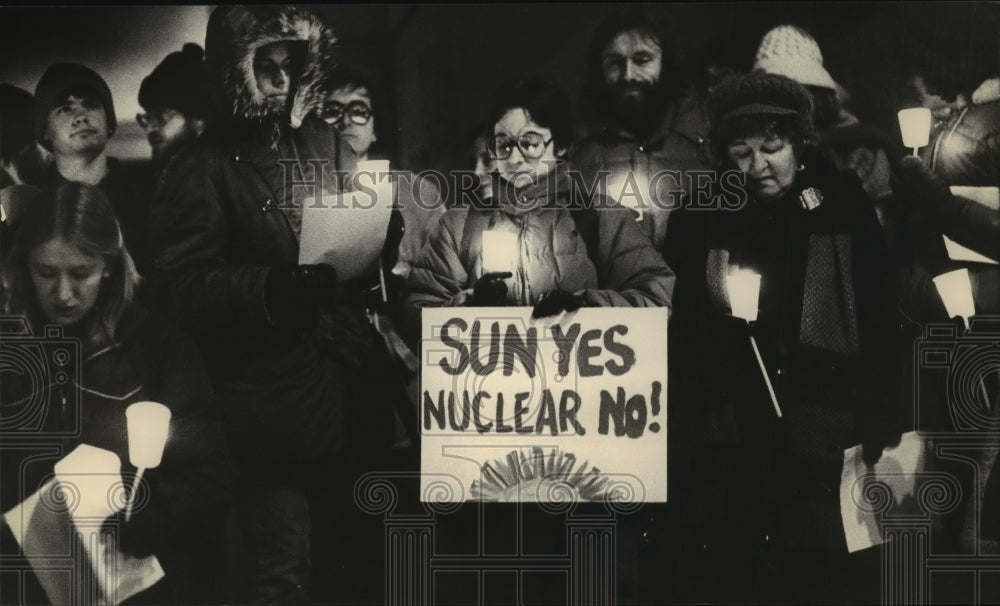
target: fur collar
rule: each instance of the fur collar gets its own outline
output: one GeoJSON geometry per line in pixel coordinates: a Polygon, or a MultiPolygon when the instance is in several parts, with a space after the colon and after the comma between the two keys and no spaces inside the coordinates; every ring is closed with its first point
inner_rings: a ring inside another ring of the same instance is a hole
{"type": "Polygon", "coordinates": [[[210,20],[206,40],[206,59],[216,75],[221,79],[223,100],[232,118],[258,120],[278,117],[266,104],[258,89],[253,67],[254,59],[258,49],[272,43],[282,41],[304,42],[306,46],[305,57],[302,72],[298,78],[288,117],[289,125],[298,129],[306,115],[321,108],[325,95],[325,82],[327,74],[334,67],[334,52],[337,40],[332,31],[311,12],[288,6],[221,6],[214,11],[210,20]]]}

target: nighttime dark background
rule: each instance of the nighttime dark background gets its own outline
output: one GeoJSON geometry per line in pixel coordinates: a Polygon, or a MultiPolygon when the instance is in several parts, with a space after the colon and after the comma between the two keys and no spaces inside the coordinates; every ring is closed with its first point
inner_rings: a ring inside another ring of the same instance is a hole
{"type": "MultiPolygon", "coordinates": [[[[607,4],[479,4],[413,5],[381,4],[373,5],[309,5],[341,37],[344,62],[361,63],[388,83],[395,106],[399,164],[411,168],[467,168],[471,161],[469,143],[483,118],[484,106],[499,85],[523,75],[540,73],[555,79],[577,99],[584,80],[586,51],[592,32],[611,6],[607,4]]],[[[898,109],[916,104],[916,94],[908,85],[909,69],[905,51],[947,12],[952,29],[986,11],[1000,10],[1000,4],[974,7],[966,3],[909,3],[732,3],[647,5],[647,11],[675,29],[677,45],[696,74],[710,63],[742,70],[750,68],[758,41],[767,30],[781,22],[802,25],[818,39],[828,71],[851,95],[850,108],[858,117],[896,134],[895,114],[898,109]]],[[[136,99],[139,83],[165,55],[191,40],[202,44],[210,7],[158,6],[121,7],[0,8],[0,79],[31,90],[50,62],[76,60],[97,69],[110,82],[122,126],[113,143],[112,154],[127,157],[148,156],[148,148],[133,118],[139,109],[136,99]]]]}

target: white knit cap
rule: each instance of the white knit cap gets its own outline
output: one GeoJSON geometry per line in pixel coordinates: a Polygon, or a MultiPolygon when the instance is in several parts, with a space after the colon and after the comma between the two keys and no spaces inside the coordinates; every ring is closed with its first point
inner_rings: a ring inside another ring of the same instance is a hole
{"type": "Polygon", "coordinates": [[[762,39],[757,52],[754,64],[754,69],[761,69],[769,73],[785,76],[803,85],[821,87],[836,90],[837,84],[823,66],[823,58],[817,42],[809,33],[795,26],[789,25],[780,25],[770,30],[762,39]]]}

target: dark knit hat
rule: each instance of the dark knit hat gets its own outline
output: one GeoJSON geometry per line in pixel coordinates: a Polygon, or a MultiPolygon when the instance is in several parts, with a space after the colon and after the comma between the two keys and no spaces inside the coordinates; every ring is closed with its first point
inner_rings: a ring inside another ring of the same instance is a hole
{"type": "Polygon", "coordinates": [[[790,115],[809,116],[811,109],[811,102],[809,94],[802,85],[786,77],[761,71],[756,71],[749,74],[729,78],[720,83],[713,91],[707,102],[714,122],[724,122],[741,116],[762,115],[790,115]]]}
{"type": "Polygon", "coordinates": [[[179,111],[189,118],[207,118],[210,112],[210,82],[208,68],[204,58],[204,50],[196,43],[186,43],[180,51],[169,54],[142,82],[139,91],[138,99],[141,106],[147,110],[154,108],[171,108],[179,111]]]}
{"type": "Polygon", "coordinates": [[[90,68],[74,63],[58,63],[50,66],[36,85],[33,113],[35,139],[49,150],[49,145],[45,140],[46,125],[49,112],[57,101],[68,92],[84,90],[97,96],[105,110],[110,135],[116,131],[117,125],[116,116],[111,91],[103,78],[90,68]]]}

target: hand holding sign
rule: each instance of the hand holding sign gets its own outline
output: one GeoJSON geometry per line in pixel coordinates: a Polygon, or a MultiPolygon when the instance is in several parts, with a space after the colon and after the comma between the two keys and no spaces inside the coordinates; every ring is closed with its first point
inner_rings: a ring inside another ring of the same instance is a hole
{"type": "Polygon", "coordinates": [[[583,297],[572,293],[560,290],[555,290],[544,294],[534,307],[532,317],[536,319],[553,316],[558,314],[564,311],[571,312],[578,310],[584,303],[583,297]]]}

